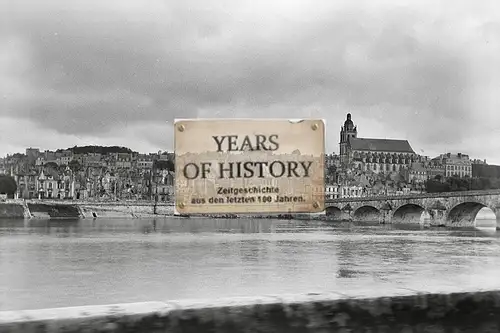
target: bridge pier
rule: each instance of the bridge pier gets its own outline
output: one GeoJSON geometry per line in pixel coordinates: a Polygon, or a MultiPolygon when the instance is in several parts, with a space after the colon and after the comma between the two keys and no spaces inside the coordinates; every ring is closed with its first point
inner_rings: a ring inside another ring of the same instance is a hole
{"type": "Polygon", "coordinates": [[[351,222],[353,221],[353,217],[354,211],[350,204],[348,202],[348,204],[344,206],[341,210],[341,220],[343,221],[347,221],[351,222]]]}
{"type": "Polygon", "coordinates": [[[379,224],[388,224],[392,223],[392,220],[391,215],[392,215],[390,210],[382,210],[384,209],[380,210],[379,219],[379,224]]]}
{"type": "Polygon", "coordinates": [[[391,205],[387,202],[386,202],[381,206],[380,210],[379,219],[379,224],[388,224],[392,223],[392,209],[391,205]]]}
{"type": "Polygon", "coordinates": [[[430,221],[430,226],[446,226],[446,211],[441,209],[429,209],[430,221]]]}
{"type": "Polygon", "coordinates": [[[353,220],[352,212],[350,211],[342,211],[340,217],[342,222],[343,221],[347,221],[352,222],[353,220]]]}
{"type": "Polygon", "coordinates": [[[495,211],[494,212],[496,216],[496,229],[500,229],[500,205],[495,207],[495,211]]]}

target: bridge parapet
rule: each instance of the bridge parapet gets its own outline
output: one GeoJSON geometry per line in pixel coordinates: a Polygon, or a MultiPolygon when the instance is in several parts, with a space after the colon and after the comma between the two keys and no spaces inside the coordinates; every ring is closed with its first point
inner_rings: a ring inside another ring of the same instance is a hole
{"type": "Polygon", "coordinates": [[[416,194],[406,195],[382,196],[375,196],[353,197],[348,198],[328,199],[325,200],[326,203],[353,202],[351,201],[368,201],[391,200],[418,199],[427,198],[438,198],[461,197],[473,196],[496,195],[500,195],[500,188],[499,190],[477,191],[461,191],[451,192],[429,193],[416,194]]]}

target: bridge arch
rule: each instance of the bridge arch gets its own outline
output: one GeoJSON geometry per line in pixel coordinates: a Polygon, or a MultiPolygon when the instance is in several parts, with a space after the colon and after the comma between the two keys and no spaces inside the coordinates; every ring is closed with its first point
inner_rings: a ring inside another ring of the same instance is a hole
{"type": "Polygon", "coordinates": [[[330,218],[332,218],[336,220],[340,220],[341,218],[341,213],[342,215],[341,209],[335,206],[328,206],[325,211],[326,216],[330,218]]]}
{"type": "Polygon", "coordinates": [[[363,205],[354,211],[353,219],[354,221],[365,222],[378,222],[380,217],[380,213],[379,209],[375,208],[374,206],[368,205],[363,205]]]}
{"type": "Polygon", "coordinates": [[[395,209],[392,218],[392,223],[396,223],[406,224],[410,223],[415,224],[423,224],[425,216],[426,216],[426,212],[425,208],[417,204],[407,203],[400,206],[395,209]]]}
{"type": "Polygon", "coordinates": [[[476,227],[476,218],[480,210],[487,208],[495,214],[495,209],[490,207],[486,204],[475,201],[467,201],[458,204],[452,207],[449,211],[446,220],[447,224],[453,227],[476,227]]]}

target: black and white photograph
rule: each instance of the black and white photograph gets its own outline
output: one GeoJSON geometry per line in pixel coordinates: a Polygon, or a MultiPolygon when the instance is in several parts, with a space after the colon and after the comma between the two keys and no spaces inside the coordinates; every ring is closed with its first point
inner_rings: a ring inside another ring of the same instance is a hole
{"type": "Polygon", "coordinates": [[[152,332],[177,333],[475,332],[500,332],[500,1],[493,0],[47,0],[0,0],[0,333],[152,332]]]}

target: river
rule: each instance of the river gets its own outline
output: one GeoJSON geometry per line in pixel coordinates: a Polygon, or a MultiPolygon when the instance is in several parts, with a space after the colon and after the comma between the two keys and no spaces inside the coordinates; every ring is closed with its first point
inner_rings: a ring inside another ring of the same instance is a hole
{"type": "Polygon", "coordinates": [[[184,299],[357,290],[369,291],[397,287],[443,291],[453,288],[500,288],[500,233],[493,228],[477,230],[424,229],[417,226],[409,227],[299,221],[178,219],[150,219],[21,220],[0,220],[0,310],[34,309],[38,308],[184,299]]]}

